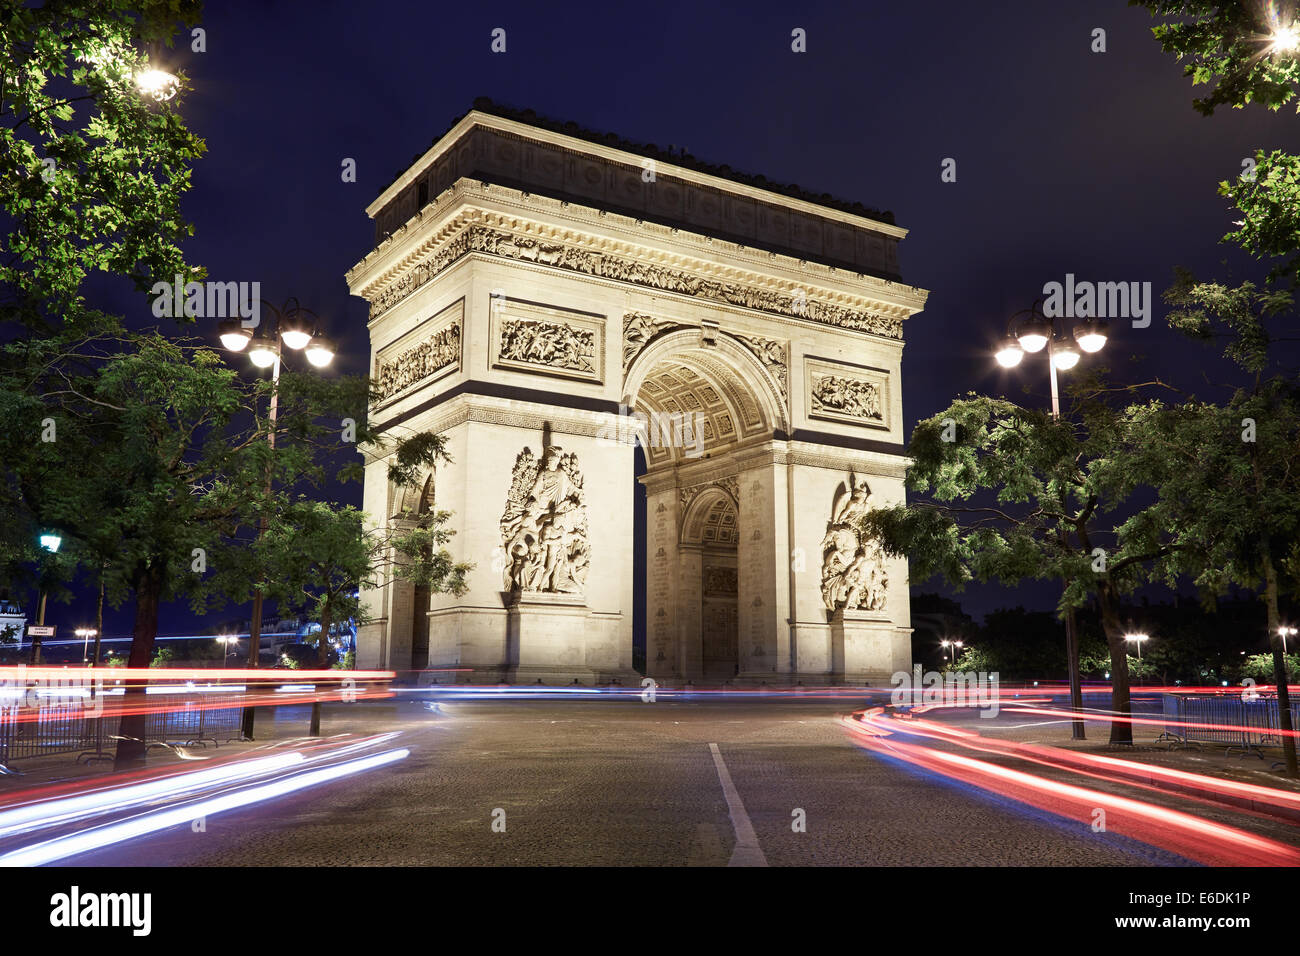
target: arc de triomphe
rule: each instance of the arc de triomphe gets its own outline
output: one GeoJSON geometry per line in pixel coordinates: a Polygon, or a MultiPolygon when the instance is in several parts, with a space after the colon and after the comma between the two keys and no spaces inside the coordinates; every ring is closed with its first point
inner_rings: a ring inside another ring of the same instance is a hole
{"type": "Polygon", "coordinates": [[[369,206],[378,244],[347,276],[351,291],[369,301],[372,371],[382,394],[370,417],[391,436],[429,430],[445,434],[452,459],[412,490],[389,487],[384,459],[367,462],[363,507],[374,522],[414,520],[429,507],[452,512],[453,554],[475,564],[465,595],[429,594],[397,579],[362,595],[371,621],[359,630],[357,666],[437,670],[436,679],[560,683],[633,680],[634,580],[645,575],[646,673],[668,683],[881,681],[911,665],[907,569],[856,534],[854,518],[870,504],[902,501],[904,464],[900,377],[904,321],[923,308],[927,292],[899,282],[896,247],[905,234],[889,217],[617,140],[479,103],[369,206]],[[633,538],[636,495],[645,495],[646,531],[639,548],[633,538]]]}

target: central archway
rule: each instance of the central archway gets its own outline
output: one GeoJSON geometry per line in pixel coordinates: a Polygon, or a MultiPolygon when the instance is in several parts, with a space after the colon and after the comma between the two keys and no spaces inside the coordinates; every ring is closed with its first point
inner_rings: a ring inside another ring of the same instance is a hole
{"type": "Polygon", "coordinates": [[[766,368],[745,345],[722,332],[708,340],[696,329],[665,333],[650,342],[631,365],[625,379],[625,404],[636,412],[644,472],[638,479],[645,495],[646,539],[635,555],[633,572],[644,587],[643,606],[635,609],[644,629],[646,673],[655,678],[721,684],[754,669],[766,654],[762,642],[742,641],[750,616],[766,612],[760,592],[764,590],[742,566],[741,555],[758,526],[771,526],[755,514],[748,529],[740,495],[741,453],[787,432],[787,413],[781,389],[766,368]]]}

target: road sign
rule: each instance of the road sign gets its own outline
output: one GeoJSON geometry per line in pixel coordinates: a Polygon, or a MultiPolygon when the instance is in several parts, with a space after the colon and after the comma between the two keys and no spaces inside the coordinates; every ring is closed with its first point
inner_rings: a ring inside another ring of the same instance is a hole
{"type": "Polygon", "coordinates": [[[29,636],[36,637],[54,637],[56,629],[55,626],[31,625],[27,628],[29,636]]]}

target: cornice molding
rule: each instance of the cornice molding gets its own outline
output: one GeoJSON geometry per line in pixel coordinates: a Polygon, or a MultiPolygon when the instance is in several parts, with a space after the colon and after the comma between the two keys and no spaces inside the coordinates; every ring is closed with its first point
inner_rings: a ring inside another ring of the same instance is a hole
{"type": "MultiPolygon", "coordinates": [[[[400,229],[346,275],[352,291],[370,301],[372,323],[402,300],[431,281],[464,256],[475,254],[626,283],[658,292],[681,294],[708,302],[895,339],[902,338],[902,321],[923,307],[927,292],[884,280],[862,279],[900,298],[913,300],[907,304],[845,293],[689,255],[660,249],[571,227],[558,226],[469,203],[461,182],[400,229]],[[389,244],[404,239],[408,250],[398,258],[389,244]]],[[[489,187],[491,192],[510,191],[533,202],[554,202],[501,187],[489,187]]],[[[808,273],[810,264],[781,256],[808,273]]],[[[850,273],[823,267],[844,277],[850,273]]]]}

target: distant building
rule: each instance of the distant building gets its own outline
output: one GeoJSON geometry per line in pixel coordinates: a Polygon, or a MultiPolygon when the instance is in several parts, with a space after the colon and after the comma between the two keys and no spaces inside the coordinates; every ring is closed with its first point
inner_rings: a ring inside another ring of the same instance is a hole
{"type": "Polygon", "coordinates": [[[24,639],[27,620],[26,612],[18,605],[8,602],[0,602],[0,644],[13,645],[24,639]]]}

